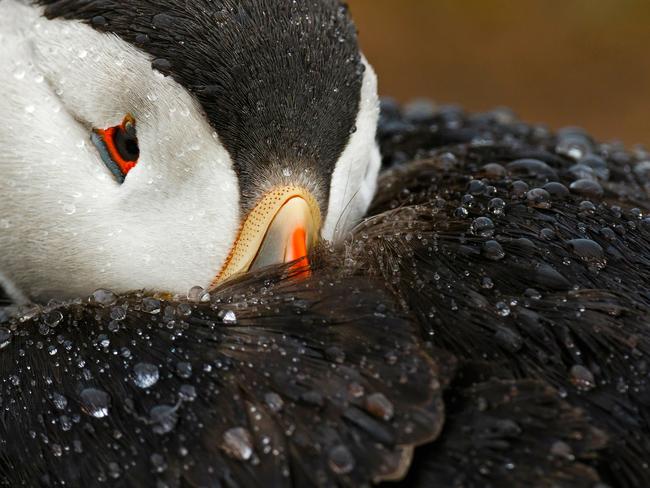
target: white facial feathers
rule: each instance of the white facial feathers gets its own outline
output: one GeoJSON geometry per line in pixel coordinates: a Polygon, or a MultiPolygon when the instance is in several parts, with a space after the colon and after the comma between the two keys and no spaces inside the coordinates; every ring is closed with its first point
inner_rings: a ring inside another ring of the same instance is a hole
{"type": "Polygon", "coordinates": [[[380,152],[375,139],[379,113],[379,101],[377,91],[377,78],[375,72],[364,58],[366,68],[362,85],[361,96],[355,131],[338,161],[332,176],[328,212],[322,232],[324,238],[331,241],[343,238],[353,225],[359,222],[366,212],[375,194],[377,177],[381,164],[380,152]]]}
{"type": "Polygon", "coordinates": [[[0,211],[4,224],[0,230],[0,270],[18,286],[36,297],[65,296],[87,293],[100,286],[120,290],[145,288],[182,292],[197,284],[207,284],[216,275],[236,236],[240,218],[237,179],[227,153],[191,96],[178,84],[152,70],[150,58],[117,37],[96,32],[92,28],[75,21],[41,19],[39,9],[22,5],[12,0],[0,1],[0,32],[4,38],[0,56],[0,83],[4,87],[0,105],[0,211]],[[91,127],[104,128],[118,124],[127,112],[136,116],[141,156],[138,164],[121,187],[112,178],[89,139],[91,127]]]}

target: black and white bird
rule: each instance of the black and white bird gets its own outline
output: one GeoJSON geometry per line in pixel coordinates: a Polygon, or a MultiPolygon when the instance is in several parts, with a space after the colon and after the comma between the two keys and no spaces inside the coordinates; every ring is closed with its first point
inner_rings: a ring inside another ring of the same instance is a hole
{"type": "Polygon", "coordinates": [[[344,232],[364,214],[373,196],[380,162],[375,136],[379,108],[375,74],[357,49],[355,29],[338,1],[283,2],[270,0],[203,2],[150,1],[128,2],[53,1],[34,4],[3,0],[0,9],[3,86],[1,144],[3,232],[0,236],[2,280],[17,297],[42,299],[91,293],[98,285],[120,291],[143,289],[182,292],[197,284],[206,287],[239,272],[296,257],[322,235],[327,241],[344,232]]]}
{"type": "Polygon", "coordinates": [[[14,304],[11,317],[0,316],[0,486],[359,486],[403,480],[400,486],[650,487],[650,258],[650,154],[640,149],[631,153],[614,144],[598,144],[580,129],[554,132],[521,123],[507,110],[472,116],[450,107],[403,109],[387,100],[380,113],[375,74],[358,50],[355,30],[346,8],[336,0],[44,0],[40,2],[0,1],[0,282],[14,304]]]}

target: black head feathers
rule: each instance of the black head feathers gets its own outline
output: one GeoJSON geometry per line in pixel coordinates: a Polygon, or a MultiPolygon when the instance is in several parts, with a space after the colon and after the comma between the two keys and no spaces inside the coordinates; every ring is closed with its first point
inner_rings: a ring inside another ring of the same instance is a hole
{"type": "Polygon", "coordinates": [[[348,15],[347,8],[335,0],[312,0],[297,2],[281,0],[232,0],[179,2],[170,0],[103,1],[71,0],[42,0],[47,17],[82,20],[98,30],[115,34],[152,56],[153,68],[171,76],[195,96],[202,106],[209,120],[233,158],[245,199],[256,179],[264,178],[264,169],[272,165],[293,164],[310,167],[326,188],[335,164],[354,130],[359,104],[364,68],[358,48],[355,28],[348,15]]]}

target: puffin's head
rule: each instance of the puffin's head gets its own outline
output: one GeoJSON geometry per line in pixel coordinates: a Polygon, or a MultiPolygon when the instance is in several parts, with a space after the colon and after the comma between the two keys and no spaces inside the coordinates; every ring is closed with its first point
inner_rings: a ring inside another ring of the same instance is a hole
{"type": "Polygon", "coordinates": [[[335,240],[363,215],[373,195],[380,160],[375,138],[378,107],[375,75],[359,52],[354,27],[339,0],[200,0],[185,3],[174,0],[90,1],[84,0],[46,0],[31,6],[17,0],[0,1],[0,172],[0,277],[27,295],[39,299],[84,294],[101,287],[122,291],[142,289],[182,293],[195,285],[208,286],[249,269],[299,259],[320,238],[335,240]]]}

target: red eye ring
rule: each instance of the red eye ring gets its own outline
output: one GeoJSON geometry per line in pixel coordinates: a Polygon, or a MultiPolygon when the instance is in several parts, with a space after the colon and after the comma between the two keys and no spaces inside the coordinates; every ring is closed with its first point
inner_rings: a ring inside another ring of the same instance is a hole
{"type": "Polygon", "coordinates": [[[119,183],[123,182],[127,174],[136,166],[139,156],[139,150],[136,129],[136,120],[132,115],[127,114],[120,125],[104,129],[94,129],[91,138],[100,153],[103,161],[119,183]]]}

